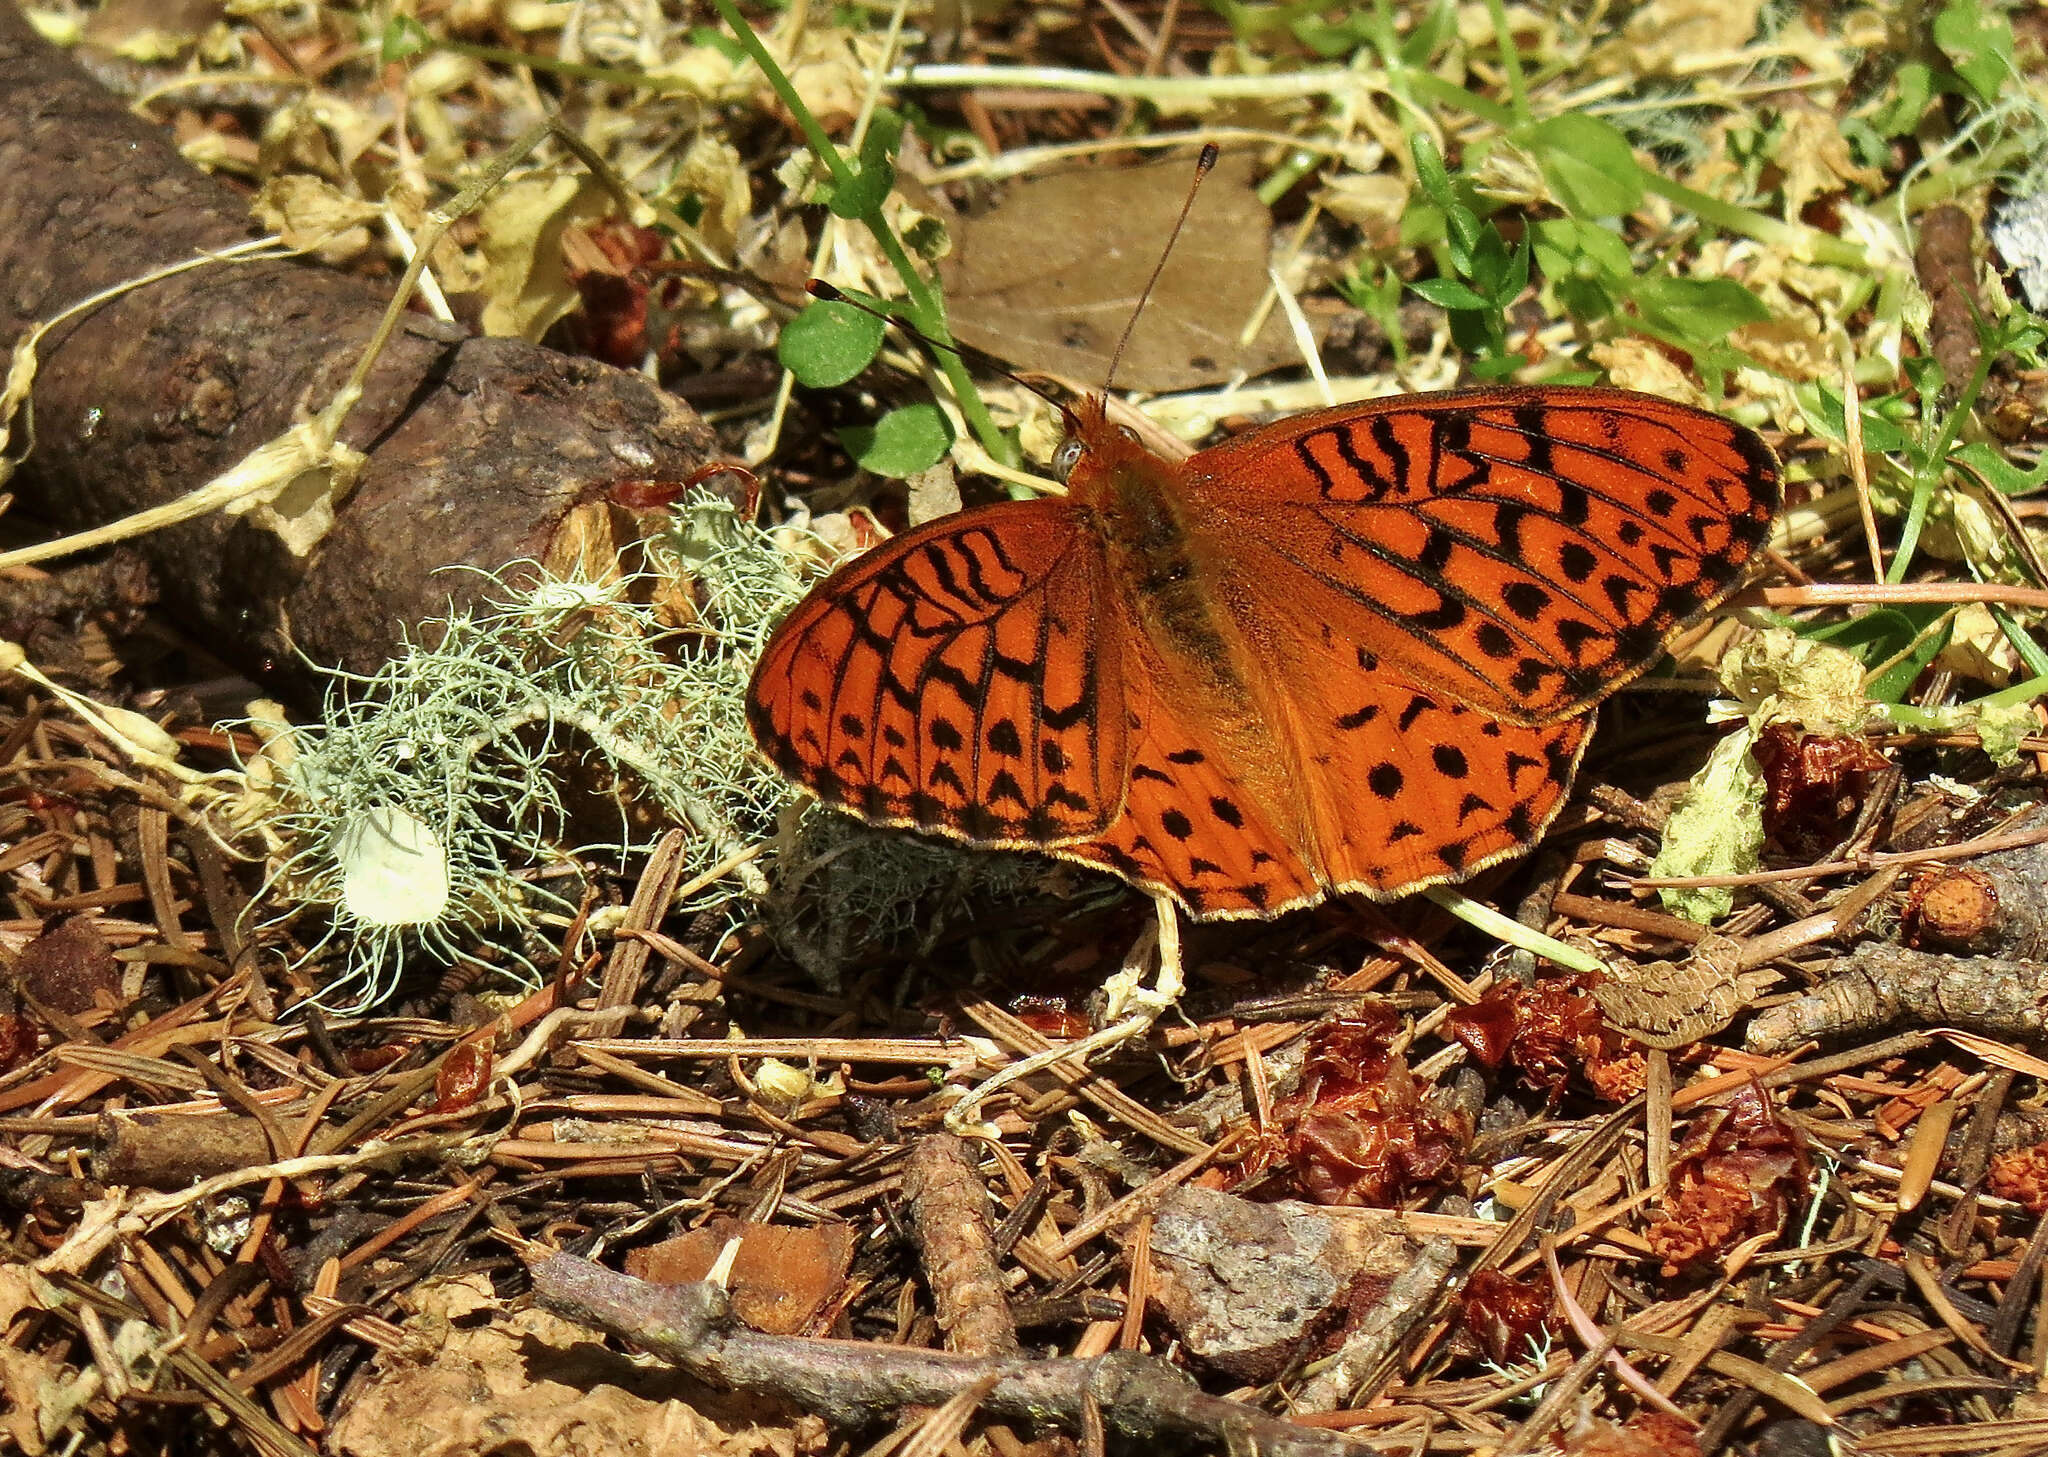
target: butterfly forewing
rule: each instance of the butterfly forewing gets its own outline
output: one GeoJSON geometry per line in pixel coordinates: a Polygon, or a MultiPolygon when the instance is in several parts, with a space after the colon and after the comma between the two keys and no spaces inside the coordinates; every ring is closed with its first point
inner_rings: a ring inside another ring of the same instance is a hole
{"type": "Polygon", "coordinates": [[[783,772],[825,799],[877,823],[913,826],[992,846],[1054,844],[1100,832],[1117,814],[1126,772],[1125,726],[1114,636],[1097,631],[1108,605],[1098,556],[1075,548],[1076,520],[1059,500],[998,505],[945,518],[890,541],[829,578],[786,617],[763,652],[747,696],[750,723],[761,749],[783,772]]]}
{"type": "Polygon", "coordinates": [[[1430,691],[1509,721],[1538,725],[1580,712],[1654,663],[1671,632],[1727,595],[1763,542],[1782,497],[1777,461],[1754,433],[1711,414],[1653,398],[1614,390],[1503,390],[1396,399],[1312,414],[1232,440],[1187,462],[1189,504],[1208,535],[1231,545],[1217,565],[1231,595],[1259,616],[1319,623],[1350,645],[1357,671],[1371,674],[1384,661],[1430,691]]]}

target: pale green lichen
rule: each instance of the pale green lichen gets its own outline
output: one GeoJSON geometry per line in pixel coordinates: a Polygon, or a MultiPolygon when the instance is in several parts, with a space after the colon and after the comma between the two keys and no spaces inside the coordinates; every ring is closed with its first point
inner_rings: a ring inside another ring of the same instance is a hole
{"type": "MultiPolygon", "coordinates": [[[[1661,847],[1649,870],[1651,877],[1686,877],[1746,874],[1757,868],[1764,837],[1761,813],[1765,787],[1761,771],[1751,753],[1756,731],[1746,725],[1720,741],[1667,819],[1661,847]]],[[[1662,887],[1658,894],[1669,912],[1707,925],[1730,913],[1734,891],[1725,887],[1662,887]]]]}
{"type": "MultiPolygon", "coordinates": [[[[338,951],[339,971],[320,987],[321,1005],[355,1011],[389,995],[405,958],[419,951],[447,965],[473,959],[477,941],[492,938],[526,980],[535,974],[520,945],[546,915],[572,909],[533,882],[534,871],[580,854],[616,863],[643,845],[629,822],[629,803],[648,805],[689,830],[683,873],[690,880],[729,863],[769,836],[788,790],[754,758],[744,719],[743,688],[766,631],[803,589],[786,556],[721,500],[689,500],[654,552],[700,590],[701,620],[675,632],[635,592],[650,582],[544,578],[435,625],[432,644],[415,643],[369,677],[338,676],[322,724],[293,730],[268,827],[283,847],[274,884],[286,902],[326,913],[328,927],[306,956],[338,951]],[[562,843],[571,819],[565,787],[579,764],[595,772],[581,777],[617,785],[618,834],[579,849],[562,843]]],[[[703,896],[766,892],[760,867],[743,861],[703,889],[703,896]]]]}

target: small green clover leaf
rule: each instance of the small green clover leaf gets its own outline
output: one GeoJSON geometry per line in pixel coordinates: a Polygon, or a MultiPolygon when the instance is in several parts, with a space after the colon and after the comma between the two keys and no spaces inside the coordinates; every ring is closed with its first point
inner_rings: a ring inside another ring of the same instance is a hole
{"type": "Polygon", "coordinates": [[[814,300],[783,326],[777,345],[778,361],[807,388],[829,388],[844,384],[860,374],[877,355],[883,341],[885,325],[881,317],[844,301],[814,300]]]}
{"type": "Polygon", "coordinates": [[[951,447],[954,437],[947,415],[934,403],[926,402],[893,409],[871,425],[844,427],[837,433],[842,444],[858,465],[876,474],[894,478],[904,478],[933,466],[951,447]]]}

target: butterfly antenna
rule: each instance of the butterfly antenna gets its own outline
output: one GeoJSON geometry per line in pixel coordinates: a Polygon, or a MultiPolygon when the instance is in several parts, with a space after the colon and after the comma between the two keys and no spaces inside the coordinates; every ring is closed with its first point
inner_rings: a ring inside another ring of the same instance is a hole
{"type": "Polygon", "coordinates": [[[1136,325],[1186,224],[1200,185],[1219,159],[1220,149],[1215,142],[1204,144],[1198,157],[1195,173],[1179,215],[1115,346],[1101,391],[1106,396],[1111,390],[1117,370],[1136,325]]]}

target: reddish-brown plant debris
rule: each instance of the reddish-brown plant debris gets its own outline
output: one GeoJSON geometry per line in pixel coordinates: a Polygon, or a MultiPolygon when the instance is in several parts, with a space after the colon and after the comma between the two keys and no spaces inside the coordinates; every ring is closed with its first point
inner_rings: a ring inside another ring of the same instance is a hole
{"type": "Polygon", "coordinates": [[[1359,1207],[1389,1206],[1413,1190],[1448,1183],[1457,1178],[1472,1129],[1463,1114],[1431,1104],[1404,1059],[1389,1050],[1400,1020],[1384,1003],[1368,1003],[1357,1015],[1324,1023],[1311,1036],[1298,1090],[1274,1105],[1274,1126],[1244,1165],[1249,1178],[1277,1167],[1287,1169],[1301,1194],[1318,1203],[1359,1207]]]}
{"type": "Polygon", "coordinates": [[[43,1005],[65,1014],[83,1014],[98,1005],[111,1009],[118,1003],[120,978],[111,949],[93,914],[84,912],[50,918],[39,934],[22,948],[12,971],[23,991],[43,1005]]]}
{"type": "Polygon", "coordinates": [[[38,1048],[38,1033],[35,1023],[28,1017],[16,1011],[0,1012],[0,1075],[10,1072],[34,1056],[38,1048]]]}
{"type": "Polygon", "coordinates": [[[1012,1014],[1034,1031],[1047,1038],[1076,1039],[1086,1036],[1092,1029],[1086,1016],[1073,1008],[1065,997],[1026,995],[1015,998],[1011,1004],[1012,1014]]]}
{"type": "MultiPolygon", "coordinates": [[[[581,297],[582,308],[564,324],[572,348],[622,368],[639,368],[650,345],[650,317],[656,288],[649,269],[666,255],[667,242],[659,233],[614,218],[566,231],[562,239],[569,281],[581,297]]],[[[658,348],[668,341],[656,338],[658,348]]]]}
{"type": "Polygon", "coordinates": [[[1672,1158],[1670,1192],[1644,1236],[1669,1276],[1727,1252],[1743,1239],[1781,1225],[1794,1201],[1805,1192],[1808,1164],[1803,1142],[1795,1130],[1779,1119],[1765,1091],[1753,1081],[1731,1094],[1726,1104],[1702,1117],[1672,1158]]]}
{"type": "Polygon", "coordinates": [[[1553,1296],[1541,1281],[1516,1279],[1493,1267],[1476,1272],[1459,1296],[1464,1327],[1480,1344],[1494,1363],[1503,1366],[1529,1359],[1535,1346],[1541,1344],[1545,1333],[1553,1327],[1553,1296]]]}
{"type": "Polygon", "coordinates": [[[1988,1186],[1993,1193],[2020,1203],[2037,1216],[2048,1214],[2048,1142],[1994,1154],[1987,1175],[1988,1186]]]}
{"type": "Polygon", "coordinates": [[[435,1079],[435,1105],[438,1111],[456,1111],[471,1106],[484,1094],[491,1080],[494,1058],[491,1046],[486,1042],[464,1042],[453,1049],[442,1062],[435,1079]]]}
{"type": "Polygon", "coordinates": [[[1793,856],[1818,854],[1839,843],[1852,825],[1877,775],[1889,767],[1889,762],[1858,735],[1807,734],[1792,724],[1770,724],[1761,733],[1753,751],[1767,784],[1762,816],[1768,838],[1793,856]]]}
{"type": "Polygon", "coordinates": [[[1567,1457],[1700,1457],[1701,1448],[1694,1430],[1678,1418],[1662,1412],[1643,1411],[1619,1425],[1597,1418],[1590,1418],[1563,1439],[1560,1450],[1567,1457]]]}
{"type": "Polygon", "coordinates": [[[1591,982],[1581,974],[1539,980],[1532,987],[1509,981],[1490,990],[1475,1004],[1454,1009],[1447,1016],[1445,1028],[1480,1063],[1492,1071],[1509,1064],[1521,1072],[1524,1083],[1555,1101],[1563,1092],[1574,1071],[1582,1072],[1594,1090],[1610,1100],[1623,1101],[1642,1089],[1642,1055],[1612,1030],[1591,993],[1591,982]]]}

